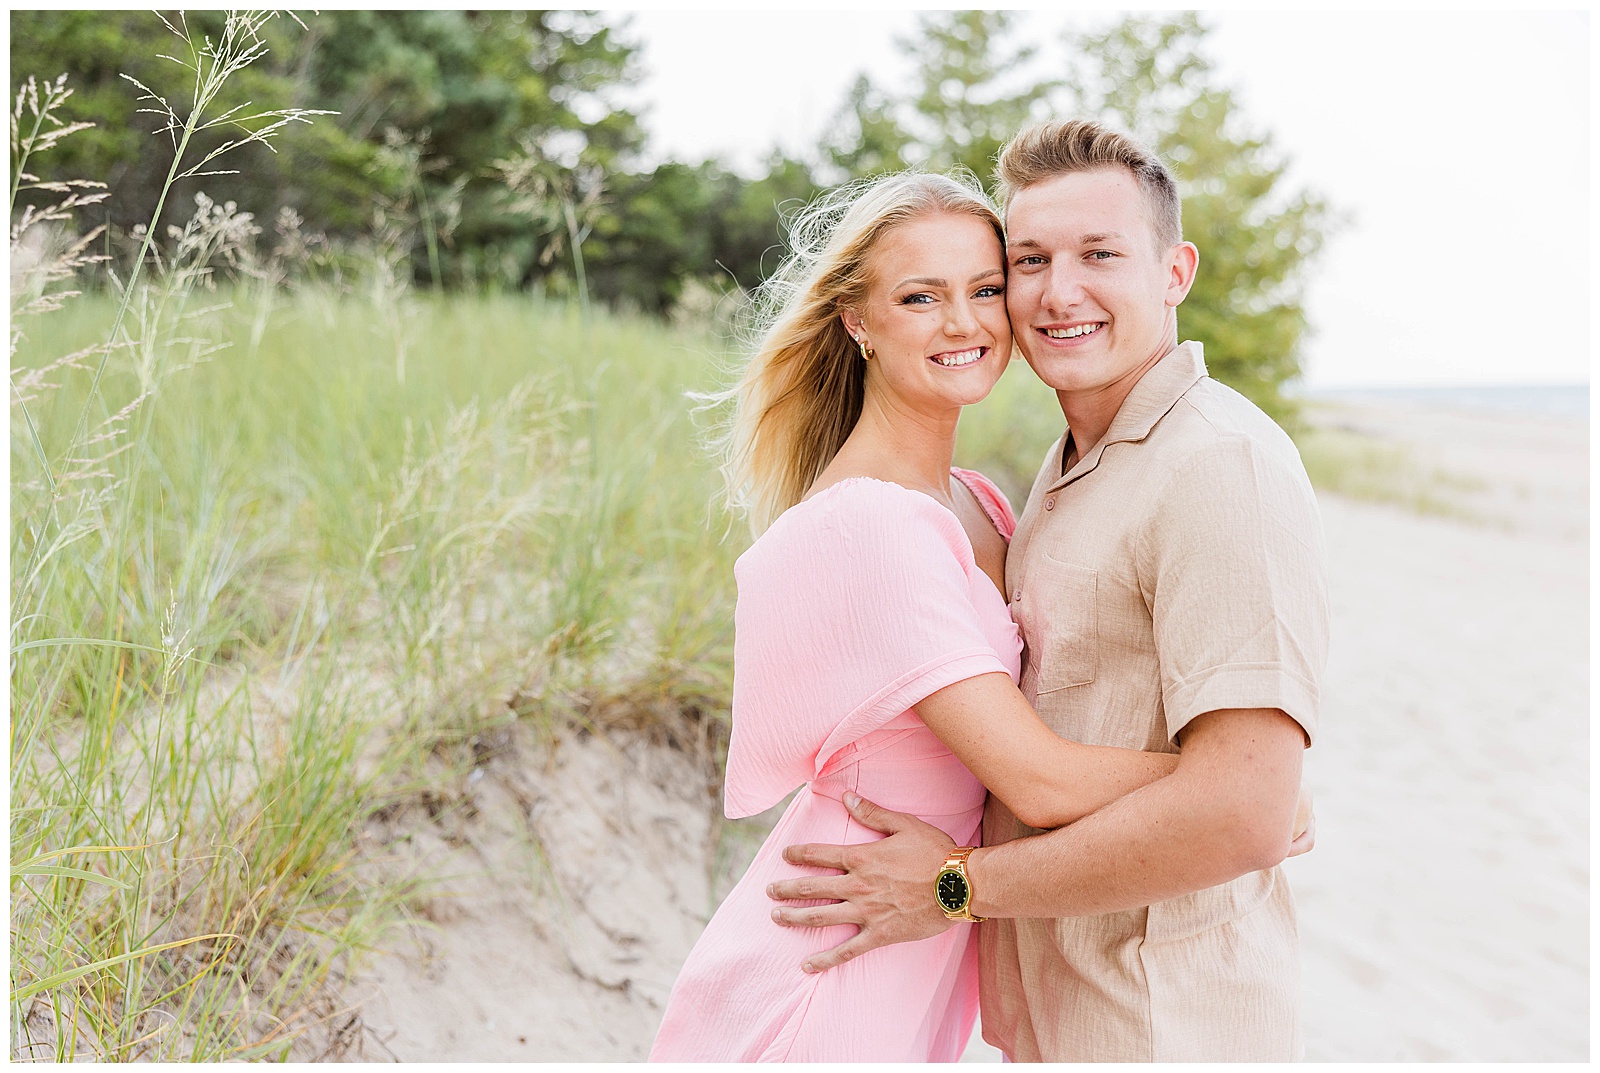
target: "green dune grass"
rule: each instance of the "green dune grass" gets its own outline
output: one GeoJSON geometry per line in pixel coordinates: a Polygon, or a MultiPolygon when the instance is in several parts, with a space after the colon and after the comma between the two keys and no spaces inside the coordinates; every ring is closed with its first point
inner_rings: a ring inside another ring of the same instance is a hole
{"type": "MultiPolygon", "coordinates": [[[[58,369],[27,407],[39,440],[12,407],[12,1039],[26,1021],[33,1057],[213,1058],[277,1056],[321,1015],[327,973],[343,954],[372,945],[415,893],[415,883],[367,883],[357,839],[365,818],[471,758],[470,741],[489,722],[513,720],[617,722],[715,748],[725,723],[730,676],[732,564],[744,537],[714,506],[715,481],[683,392],[712,386],[721,350],[709,335],[624,316],[591,319],[519,297],[368,299],[308,288],[262,309],[260,292],[189,295],[181,323],[174,308],[132,326],[134,336],[167,342],[112,352],[90,429],[139,400],[78,463],[65,454],[91,379],[89,369],[58,369]],[[52,464],[53,495],[37,457],[41,448],[52,464]]],[[[23,373],[105,337],[115,312],[110,298],[83,297],[63,311],[23,320],[15,366],[23,373]]]]}

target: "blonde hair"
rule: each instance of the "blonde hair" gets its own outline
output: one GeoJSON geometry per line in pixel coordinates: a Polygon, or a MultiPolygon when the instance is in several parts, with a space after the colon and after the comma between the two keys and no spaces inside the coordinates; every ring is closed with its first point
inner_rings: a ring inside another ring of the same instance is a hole
{"type": "Polygon", "coordinates": [[[1039,123],[1018,133],[1000,152],[996,170],[1000,200],[1006,208],[1019,190],[1059,175],[1110,167],[1122,167],[1131,172],[1143,193],[1158,248],[1166,249],[1182,241],[1181,204],[1174,178],[1158,156],[1128,136],[1091,120],[1039,123]]]}
{"type": "Polygon", "coordinates": [[[748,336],[750,355],[735,386],[712,399],[732,403],[730,416],[716,445],[730,508],[747,516],[756,535],[802,498],[843,445],[862,414],[866,361],[839,317],[843,308],[861,309],[872,282],[871,253],[886,231],[907,221],[935,213],[968,213],[990,224],[1003,245],[1003,228],[997,211],[971,173],[950,175],[903,172],[858,181],[825,193],[793,216],[787,227],[790,255],[755,292],[748,336]]]}

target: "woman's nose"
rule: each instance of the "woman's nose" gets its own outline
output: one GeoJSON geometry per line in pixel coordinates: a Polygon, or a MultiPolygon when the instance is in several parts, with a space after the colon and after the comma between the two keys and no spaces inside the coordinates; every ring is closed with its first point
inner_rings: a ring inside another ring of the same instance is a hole
{"type": "Polygon", "coordinates": [[[978,329],[979,323],[974,309],[969,301],[959,299],[949,304],[945,328],[948,335],[959,337],[974,334],[978,329]]]}

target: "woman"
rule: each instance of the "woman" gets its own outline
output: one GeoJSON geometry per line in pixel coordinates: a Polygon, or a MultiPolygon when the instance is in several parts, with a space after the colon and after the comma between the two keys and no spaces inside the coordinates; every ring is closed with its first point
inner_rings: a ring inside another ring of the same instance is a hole
{"type": "Polygon", "coordinates": [[[1022,647],[1004,597],[1004,554],[1015,521],[1004,496],[980,474],[951,468],[959,410],[986,397],[1010,358],[1001,221],[979,188],[945,176],[904,173],[845,188],[806,210],[792,231],[793,254],[761,293],[766,325],[738,387],[724,470],[734,505],[746,511],[760,537],[736,564],[735,679],[725,807],[729,817],[756,815],[804,784],[744,876],[713,917],[676,982],[650,1058],[665,1061],[949,1061],[960,1057],[976,1018],[976,943],[963,925],[924,941],[877,949],[825,974],[806,975],[800,963],[848,937],[848,928],[785,929],[772,922],[766,884],[805,871],[782,861],[781,847],[800,842],[858,843],[882,837],[854,823],[839,798],[852,790],[888,808],[918,815],[968,847],[977,837],[987,787],[1033,827],[1066,824],[1173,770],[1174,756],[1080,745],[1045,728],[1016,689],[1022,647]]]}

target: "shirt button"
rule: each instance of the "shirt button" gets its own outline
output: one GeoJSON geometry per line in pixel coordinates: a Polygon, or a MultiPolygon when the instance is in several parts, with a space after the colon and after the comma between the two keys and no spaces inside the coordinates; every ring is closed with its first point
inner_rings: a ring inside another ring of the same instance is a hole
{"type": "Polygon", "coordinates": [[[1053,496],[1046,499],[1044,506],[1046,510],[1053,510],[1056,501],[1053,496]]]}

